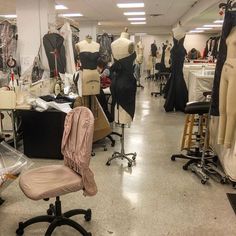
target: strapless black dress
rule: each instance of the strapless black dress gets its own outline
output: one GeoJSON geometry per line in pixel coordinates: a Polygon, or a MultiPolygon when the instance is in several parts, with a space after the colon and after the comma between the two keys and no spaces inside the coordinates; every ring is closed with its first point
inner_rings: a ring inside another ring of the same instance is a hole
{"type": "Polygon", "coordinates": [[[79,57],[82,67],[82,69],[86,69],[93,70],[97,69],[97,62],[100,55],[99,52],[81,52],[79,53],[79,57]]]}
{"type": "Polygon", "coordinates": [[[114,115],[114,109],[115,107],[119,108],[120,105],[132,118],[133,119],[135,112],[136,87],[136,80],[134,76],[134,72],[133,65],[136,58],[136,54],[135,52],[129,56],[119,60],[115,60],[115,61],[111,68],[111,72],[112,82],[111,86],[112,102],[112,111],[114,115]]]}

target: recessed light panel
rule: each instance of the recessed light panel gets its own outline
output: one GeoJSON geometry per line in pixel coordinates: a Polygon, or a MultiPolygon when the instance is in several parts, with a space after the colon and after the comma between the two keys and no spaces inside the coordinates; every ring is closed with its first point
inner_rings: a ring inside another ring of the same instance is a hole
{"type": "Polygon", "coordinates": [[[78,13],[69,13],[67,14],[59,14],[60,17],[77,17],[84,16],[82,14],[78,13]]]}
{"type": "Polygon", "coordinates": [[[203,33],[205,31],[201,30],[193,30],[189,31],[189,33],[203,33]]]}
{"type": "Polygon", "coordinates": [[[17,15],[13,14],[8,14],[6,15],[0,15],[0,17],[9,18],[17,18],[17,15]]]}
{"type": "Polygon", "coordinates": [[[213,28],[220,28],[223,26],[221,25],[217,24],[219,25],[215,24],[216,25],[212,24],[208,24],[210,25],[205,25],[202,27],[206,28],[210,28],[208,27],[213,28]]]}
{"type": "Polygon", "coordinates": [[[147,19],[145,18],[128,18],[129,21],[145,21],[147,19]]]}
{"type": "Polygon", "coordinates": [[[132,25],[145,25],[147,23],[145,22],[131,22],[132,25]]]}
{"type": "Polygon", "coordinates": [[[118,3],[117,6],[119,8],[143,8],[144,7],[144,3],[118,3]]]}
{"type": "Polygon", "coordinates": [[[218,20],[214,21],[214,23],[219,24],[223,24],[224,20],[218,20]]]}
{"type": "Polygon", "coordinates": [[[55,5],[55,9],[58,10],[64,10],[69,9],[67,7],[61,4],[57,4],[59,5],[55,5]]]}
{"type": "Polygon", "coordinates": [[[196,30],[212,30],[214,28],[210,27],[198,27],[200,28],[196,28],[196,30]]]}
{"type": "Polygon", "coordinates": [[[124,12],[124,15],[129,16],[133,16],[138,15],[136,16],[141,15],[145,15],[145,12],[124,12]]]}

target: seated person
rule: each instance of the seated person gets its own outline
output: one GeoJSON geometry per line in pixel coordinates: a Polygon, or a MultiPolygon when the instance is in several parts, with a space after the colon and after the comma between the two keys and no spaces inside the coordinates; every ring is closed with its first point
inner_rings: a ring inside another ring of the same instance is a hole
{"type": "Polygon", "coordinates": [[[108,88],[109,88],[111,84],[110,73],[109,67],[107,65],[101,58],[99,58],[97,64],[97,69],[100,75],[101,86],[100,93],[101,94],[96,95],[97,98],[107,118],[110,123],[113,122],[114,119],[108,108],[108,102],[106,98],[106,96],[103,90],[103,89],[108,88]]]}
{"type": "Polygon", "coordinates": [[[201,54],[197,49],[193,48],[188,52],[187,58],[190,60],[194,60],[199,59],[201,58],[201,54]]]}
{"type": "Polygon", "coordinates": [[[97,64],[97,69],[100,75],[101,87],[103,89],[108,88],[106,87],[110,87],[111,83],[110,75],[110,71],[108,66],[106,62],[100,58],[99,57],[97,64]]]}

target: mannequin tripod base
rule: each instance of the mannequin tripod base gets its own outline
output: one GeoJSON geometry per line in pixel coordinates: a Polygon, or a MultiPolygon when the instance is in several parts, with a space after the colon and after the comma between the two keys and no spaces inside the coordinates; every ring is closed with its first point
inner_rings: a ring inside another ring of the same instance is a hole
{"type": "Polygon", "coordinates": [[[121,138],[120,137],[121,143],[121,152],[114,152],[111,158],[110,157],[106,163],[107,166],[110,166],[112,160],[116,159],[120,159],[122,160],[126,159],[128,162],[128,167],[132,167],[132,166],[136,159],[137,154],[135,153],[130,153],[126,154],[125,152],[124,145],[124,131],[125,125],[123,124],[121,125],[122,131],[122,135],[120,136],[121,138]]]}
{"type": "Polygon", "coordinates": [[[110,166],[112,160],[116,159],[120,159],[122,160],[126,159],[128,162],[128,167],[132,167],[132,166],[136,159],[137,154],[135,153],[130,153],[126,154],[124,153],[114,152],[111,158],[109,158],[106,164],[108,166],[110,166]],[[131,156],[131,158],[128,157],[131,156]]]}

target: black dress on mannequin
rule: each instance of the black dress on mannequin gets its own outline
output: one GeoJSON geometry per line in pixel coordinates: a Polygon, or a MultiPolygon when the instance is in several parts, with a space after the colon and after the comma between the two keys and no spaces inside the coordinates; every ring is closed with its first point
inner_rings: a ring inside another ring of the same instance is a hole
{"type": "Polygon", "coordinates": [[[171,56],[172,66],[171,71],[172,71],[170,80],[169,80],[165,90],[165,95],[166,101],[164,105],[165,111],[167,112],[176,111],[180,111],[184,112],[185,110],[186,105],[188,101],[188,92],[186,84],[184,79],[183,72],[183,67],[184,61],[186,54],[187,54],[183,44],[184,44],[184,39],[186,38],[183,38],[178,41],[178,40],[174,38],[174,45],[171,51],[171,56]]]}
{"type": "Polygon", "coordinates": [[[135,111],[136,87],[137,88],[136,84],[136,80],[134,76],[134,72],[133,65],[134,61],[136,58],[136,54],[134,51],[134,53],[127,57],[115,61],[110,70],[112,75],[111,93],[112,95],[112,112],[114,115],[114,110],[115,106],[121,106],[132,118],[133,119],[135,111]]]}

